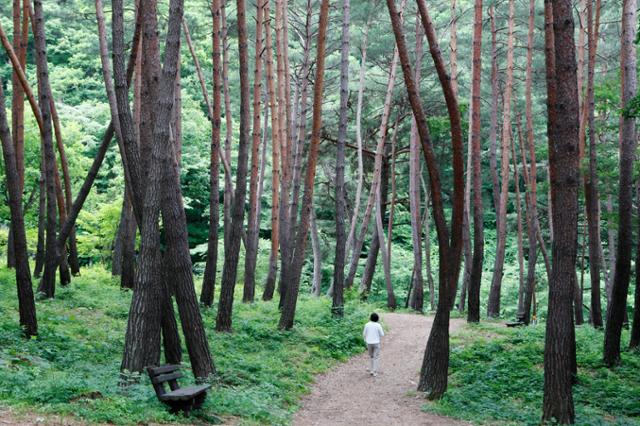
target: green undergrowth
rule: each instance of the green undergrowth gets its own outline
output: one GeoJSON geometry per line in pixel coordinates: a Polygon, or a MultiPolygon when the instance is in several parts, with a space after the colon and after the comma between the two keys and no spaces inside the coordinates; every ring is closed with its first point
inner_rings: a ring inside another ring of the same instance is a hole
{"type": "MultiPolygon", "coordinates": [[[[505,327],[503,323],[488,322],[468,327],[452,337],[450,373],[448,392],[441,401],[426,403],[424,410],[481,424],[516,425],[540,425],[544,378],[543,374],[544,324],[526,328],[510,329],[505,327]]],[[[602,362],[603,333],[585,325],[576,328],[578,372],[578,382],[574,387],[574,399],[576,411],[576,425],[640,425],[640,352],[622,352],[622,365],[611,370],[605,367],[602,362]]],[[[623,342],[628,342],[628,331],[623,334],[623,342]]]]}
{"type": "Polygon", "coordinates": [[[330,316],[330,300],[300,295],[294,331],[284,332],[277,331],[278,311],[277,302],[261,302],[250,305],[236,303],[234,311],[233,333],[214,333],[216,308],[202,311],[218,373],[212,380],[214,386],[201,413],[189,420],[171,415],[157,400],[147,377],[143,376],[140,384],[121,389],[118,382],[124,335],[131,294],[120,290],[116,281],[101,267],[88,268],[66,288],[57,288],[56,299],[37,301],[39,336],[28,341],[21,337],[17,323],[18,315],[13,272],[0,268],[0,406],[10,407],[18,412],[52,413],[79,417],[82,421],[121,424],[196,422],[209,421],[214,415],[239,417],[242,424],[287,424],[300,396],[308,390],[314,376],[362,350],[361,328],[373,306],[353,301],[347,302],[344,319],[336,320],[330,316]]]}

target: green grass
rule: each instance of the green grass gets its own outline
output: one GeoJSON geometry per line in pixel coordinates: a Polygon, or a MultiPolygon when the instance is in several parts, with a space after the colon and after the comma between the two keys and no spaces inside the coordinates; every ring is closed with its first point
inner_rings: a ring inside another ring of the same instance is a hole
{"type": "MultiPolygon", "coordinates": [[[[51,413],[76,416],[84,421],[123,424],[185,422],[182,418],[171,415],[157,400],[147,377],[143,377],[141,383],[124,389],[118,386],[120,361],[131,293],[121,291],[116,280],[103,267],[84,268],[82,276],[75,279],[70,287],[57,289],[55,300],[37,301],[39,336],[28,341],[21,337],[17,321],[18,316],[13,272],[0,268],[0,404],[24,412],[51,413]]],[[[287,424],[300,396],[307,391],[314,376],[362,350],[361,328],[373,306],[353,301],[347,303],[344,320],[334,320],[330,314],[330,301],[326,298],[316,299],[302,294],[294,330],[289,332],[277,331],[278,312],[277,303],[235,304],[233,334],[213,333],[216,309],[202,311],[218,373],[201,416],[219,415],[240,417],[242,424],[287,424]]]]}
{"type": "MultiPolygon", "coordinates": [[[[423,410],[474,422],[478,424],[540,425],[543,390],[543,379],[544,324],[527,328],[509,329],[498,323],[483,323],[465,329],[453,337],[448,392],[441,401],[427,403],[423,410]]],[[[640,425],[640,353],[622,352],[622,366],[610,370],[601,363],[603,334],[586,325],[576,328],[577,346],[578,382],[574,389],[574,399],[576,410],[576,425],[640,425]]],[[[628,333],[624,333],[623,342],[628,342],[628,333]]]]}

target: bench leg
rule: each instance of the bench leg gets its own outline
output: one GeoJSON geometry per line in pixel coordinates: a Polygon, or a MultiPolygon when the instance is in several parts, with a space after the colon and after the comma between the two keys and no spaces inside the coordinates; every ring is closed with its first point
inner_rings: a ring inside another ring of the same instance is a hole
{"type": "Polygon", "coordinates": [[[206,397],[206,393],[204,393],[195,397],[194,402],[193,408],[196,409],[197,409],[201,408],[204,402],[206,397]]]}

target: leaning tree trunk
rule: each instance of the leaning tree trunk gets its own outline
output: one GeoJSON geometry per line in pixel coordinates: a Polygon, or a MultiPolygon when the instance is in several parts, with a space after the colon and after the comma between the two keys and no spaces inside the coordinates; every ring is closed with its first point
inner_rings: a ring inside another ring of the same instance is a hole
{"type": "Polygon", "coordinates": [[[497,217],[497,243],[493,274],[489,297],[487,312],[489,317],[498,317],[500,313],[501,288],[503,275],[506,244],[506,219],[509,183],[509,151],[512,137],[511,124],[511,101],[513,89],[514,43],[515,11],[515,0],[509,0],[509,16],[507,50],[507,67],[505,89],[504,89],[503,112],[501,158],[501,189],[497,217]]]}
{"type": "Polygon", "coordinates": [[[429,391],[431,398],[437,398],[443,395],[447,386],[449,351],[449,325],[450,307],[459,271],[462,248],[462,218],[464,199],[464,171],[462,147],[462,135],[459,110],[437,43],[437,38],[425,4],[422,0],[417,1],[422,22],[430,47],[430,51],[444,92],[451,123],[453,152],[454,188],[451,233],[451,240],[449,240],[449,229],[445,220],[439,169],[430,136],[424,112],[414,80],[400,19],[394,0],[387,0],[387,4],[402,68],[407,92],[418,127],[424,155],[429,171],[432,196],[432,203],[440,248],[440,294],[436,316],[429,338],[421,372],[421,378],[418,390],[429,391]]]}
{"type": "MultiPolygon", "coordinates": [[[[395,82],[398,58],[397,50],[396,48],[391,63],[382,115],[378,135],[378,139],[374,164],[373,179],[370,186],[370,191],[365,211],[362,219],[359,233],[354,241],[354,245],[345,286],[350,287],[354,281],[361,252],[365,237],[367,233],[376,198],[376,193],[380,184],[380,176],[384,146],[386,140],[388,124],[393,96],[393,90],[395,86],[395,82]]],[[[406,0],[403,0],[400,8],[401,14],[406,4],[406,0]]]]}
{"type": "Polygon", "coordinates": [[[38,288],[38,292],[43,293],[45,297],[53,298],[55,294],[55,276],[57,251],[56,242],[57,225],[55,177],[56,164],[52,133],[50,92],[48,71],[47,54],[42,0],[35,0],[34,5],[34,18],[33,22],[38,79],[39,107],[42,120],[42,146],[44,154],[45,182],[46,191],[47,211],[45,257],[44,271],[42,279],[38,288]]]}
{"type": "Polygon", "coordinates": [[[0,78],[0,140],[2,144],[11,219],[11,228],[13,236],[14,257],[16,273],[16,279],[20,324],[26,337],[38,335],[36,312],[28,259],[27,245],[22,207],[22,195],[20,185],[20,177],[17,167],[15,148],[8,125],[5,107],[5,102],[2,82],[0,78]]]}
{"type": "Polygon", "coordinates": [[[236,186],[231,211],[231,220],[227,221],[230,226],[225,243],[225,256],[223,268],[219,306],[216,321],[216,331],[231,331],[233,301],[236,282],[240,247],[242,236],[244,217],[244,207],[246,192],[248,149],[250,137],[250,88],[249,84],[247,28],[246,21],[245,0],[237,0],[238,35],[240,74],[241,89],[240,94],[240,130],[236,177],[236,186]]]}
{"type": "MultiPolygon", "coordinates": [[[[625,315],[630,277],[630,265],[632,245],[632,217],[633,165],[637,142],[634,118],[623,113],[620,131],[620,175],[618,209],[618,241],[616,267],[612,290],[610,303],[607,310],[607,318],[605,330],[604,353],[604,363],[611,367],[620,362],[621,333],[625,315]]],[[[628,108],[636,94],[636,48],[635,44],[636,18],[636,0],[623,0],[621,54],[622,81],[621,86],[623,111],[628,108]]]]}
{"type": "Polygon", "coordinates": [[[554,419],[560,423],[573,423],[575,419],[572,391],[575,363],[575,338],[572,299],[575,282],[575,266],[577,251],[577,225],[579,170],[578,158],[579,138],[579,107],[576,74],[576,61],[572,1],[568,0],[545,1],[545,21],[549,154],[552,210],[554,227],[552,272],[549,283],[549,300],[545,339],[543,421],[550,421],[554,419]]]}

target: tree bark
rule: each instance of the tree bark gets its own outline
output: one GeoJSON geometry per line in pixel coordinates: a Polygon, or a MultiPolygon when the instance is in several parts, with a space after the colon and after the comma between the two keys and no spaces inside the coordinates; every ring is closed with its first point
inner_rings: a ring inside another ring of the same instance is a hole
{"type": "Polygon", "coordinates": [[[273,57],[270,8],[269,0],[267,0],[264,7],[265,20],[265,33],[266,73],[269,103],[269,107],[271,115],[272,151],[272,198],[271,221],[271,249],[269,263],[269,268],[262,300],[271,300],[273,297],[277,275],[278,256],[280,243],[280,148],[278,110],[278,105],[275,90],[275,77],[273,67],[273,57]]]}
{"type": "Polygon", "coordinates": [[[440,249],[440,293],[438,308],[425,353],[418,390],[429,392],[431,398],[439,398],[446,391],[448,370],[449,338],[448,332],[450,309],[459,272],[462,244],[462,218],[464,199],[464,171],[462,147],[462,134],[459,111],[456,98],[439,49],[435,32],[424,2],[419,0],[418,6],[430,49],[443,90],[451,123],[453,154],[454,188],[451,233],[451,240],[449,240],[449,229],[445,220],[439,169],[428,129],[424,112],[414,80],[400,19],[394,0],[387,0],[387,4],[402,68],[407,92],[418,127],[424,155],[429,170],[434,216],[436,224],[440,249]]]}
{"type": "Polygon", "coordinates": [[[346,247],[345,221],[346,211],[345,164],[345,147],[347,136],[349,89],[349,65],[350,33],[349,29],[350,21],[350,0],[343,0],[342,42],[341,49],[340,78],[340,104],[338,138],[336,157],[335,195],[336,203],[335,207],[336,241],[334,264],[332,303],[332,314],[342,318],[344,311],[344,274],[346,247]]]}
{"type": "MultiPolygon", "coordinates": [[[[18,72],[13,71],[12,76],[12,88],[13,92],[12,99],[11,129],[12,141],[14,147],[16,168],[20,192],[22,193],[24,186],[25,165],[24,164],[24,92],[21,86],[18,72]]],[[[26,68],[26,57],[28,41],[28,18],[29,20],[28,8],[24,8],[21,0],[13,0],[13,50],[18,53],[20,65],[23,70],[26,68]]],[[[13,232],[10,227],[7,248],[7,266],[10,268],[16,267],[16,263],[13,238],[13,232]]]]}
{"type": "MultiPolygon", "coordinates": [[[[640,245],[637,245],[636,249],[635,270],[635,283],[634,306],[634,313],[629,346],[630,350],[640,346],[640,245]]],[[[640,200],[640,185],[638,185],[636,189],[636,201],[640,200]]],[[[640,203],[637,208],[640,213],[640,203]]]]}
{"type": "Polygon", "coordinates": [[[589,266],[591,286],[591,295],[590,314],[591,324],[596,328],[603,328],[600,285],[600,268],[602,263],[601,252],[600,217],[600,205],[598,185],[595,114],[594,84],[596,57],[599,32],[601,1],[596,0],[595,23],[593,21],[593,2],[589,0],[587,4],[588,34],[588,68],[587,97],[584,105],[587,111],[587,118],[589,134],[589,170],[585,178],[585,198],[589,239],[589,266]]]}
{"type": "Polygon", "coordinates": [[[227,222],[230,227],[225,243],[225,256],[222,275],[220,299],[216,322],[216,331],[231,332],[234,291],[236,284],[240,245],[242,237],[246,191],[248,152],[250,137],[250,92],[248,62],[248,50],[245,0],[237,0],[238,37],[241,91],[240,96],[240,133],[236,177],[236,184],[231,213],[231,220],[227,222]]]}
{"type": "Polygon", "coordinates": [[[311,215],[311,237],[313,256],[313,270],[312,293],[317,297],[319,297],[321,293],[322,281],[322,255],[318,230],[316,214],[314,208],[311,215]]]}
{"type": "Polygon", "coordinates": [[[498,67],[497,34],[495,11],[495,6],[492,4],[489,8],[489,15],[491,26],[491,56],[492,60],[491,71],[491,100],[490,131],[490,169],[492,180],[492,191],[494,208],[496,215],[496,229],[498,226],[498,215],[500,200],[500,188],[497,170],[497,142],[498,120],[498,103],[500,102],[499,89],[499,71],[498,67]]]}
{"type": "Polygon", "coordinates": [[[213,103],[211,113],[211,119],[212,131],[210,149],[210,187],[209,210],[208,249],[205,270],[200,298],[200,302],[205,306],[210,307],[213,303],[218,261],[218,250],[219,204],[219,171],[220,157],[225,158],[220,149],[221,111],[221,93],[222,89],[221,62],[221,36],[220,32],[221,24],[221,0],[213,0],[211,5],[213,34],[212,39],[213,83],[213,103]]]}
{"type": "Polygon", "coordinates": [[[55,177],[56,162],[53,141],[50,102],[50,90],[48,78],[47,50],[46,46],[42,0],[34,0],[34,17],[33,22],[37,70],[38,74],[38,86],[39,108],[42,121],[42,128],[41,132],[44,163],[47,210],[45,257],[44,273],[37,291],[49,298],[53,298],[55,294],[55,277],[57,250],[56,243],[57,225],[55,177]]]}
{"type": "MultiPolygon", "coordinates": [[[[516,210],[517,230],[517,250],[518,272],[519,283],[518,302],[518,313],[522,312],[524,301],[525,284],[524,277],[523,231],[522,222],[522,207],[520,187],[520,178],[518,170],[518,158],[515,149],[515,144],[512,137],[511,142],[511,152],[514,169],[514,174],[516,210]]],[[[517,117],[518,135],[518,139],[521,143],[523,136],[521,129],[520,116],[517,117]]]]}
{"type": "Polygon", "coordinates": [[[565,424],[575,422],[575,415],[572,393],[575,364],[575,338],[572,299],[575,282],[575,269],[577,250],[577,227],[579,168],[578,160],[579,138],[579,106],[576,73],[576,59],[572,5],[570,0],[546,1],[545,2],[545,25],[549,154],[551,189],[551,202],[554,224],[552,273],[549,283],[549,300],[545,342],[544,375],[543,421],[555,421],[565,424]]]}
{"type": "Polygon", "coordinates": [[[483,7],[482,0],[475,0],[474,7],[474,27],[472,63],[471,118],[470,129],[471,127],[472,161],[471,167],[473,191],[473,217],[474,227],[473,258],[468,288],[468,311],[467,318],[468,322],[479,322],[480,316],[480,292],[484,254],[484,216],[482,196],[481,151],[481,80],[482,28],[482,12],[483,7]]]}
{"type": "Polygon", "coordinates": [[[509,151],[512,137],[511,124],[511,101],[513,89],[514,43],[515,15],[515,0],[509,0],[509,11],[507,49],[507,68],[503,104],[503,112],[501,158],[501,187],[500,198],[497,215],[497,245],[491,286],[487,311],[489,317],[500,317],[501,287],[503,275],[506,244],[506,214],[509,191],[509,151]]]}
{"type": "MultiPolygon", "coordinates": [[[[418,135],[416,120],[412,116],[412,123],[410,137],[409,168],[409,193],[412,233],[412,238],[414,259],[412,289],[409,300],[409,306],[415,310],[421,312],[424,306],[424,288],[422,270],[422,252],[421,239],[422,231],[421,223],[420,170],[420,159],[418,135]]],[[[420,85],[423,54],[423,41],[424,35],[421,24],[416,18],[416,47],[415,51],[416,57],[415,73],[414,77],[416,84],[420,85]]],[[[424,238],[429,239],[428,233],[424,238]]]]}
{"type": "Polygon", "coordinates": [[[258,3],[256,12],[257,18],[256,27],[254,76],[253,111],[251,159],[251,172],[249,188],[249,214],[247,226],[247,244],[245,256],[245,263],[243,297],[243,302],[248,303],[254,301],[255,289],[255,277],[259,238],[259,226],[258,205],[260,201],[257,193],[260,161],[261,123],[262,67],[262,60],[261,56],[262,44],[263,7],[258,3]]]}
{"type": "Polygon", "coordinates": [[[37,335],[38,331],[35,305],[28,259],[27,245],[22,207],[22,196],[20,176],[17,166],[15,148],[8,125],[5,107],[4,93],[2,88],[3,84],[0,78],[0,140],[2,144],[10,211],[11,215],[11,226],[13,237],[14,256],[20,325],[26,338],[37,335]]]}
{"type": "Polygon", "coordinates": [[[527,274],[524,295],[523,306],[518,319],[525,324],[529,324],[531,319],[531,307],[535,291],[536,281],[537,247],[537,241],[540,237],[539,232],[537,208],[537,165],[533,124],[532,98],[533,80],[533,48],[535,24],[535,0],[529,0],[529,12],[527,46],[527,59],[525,83],[525,110],[526,132],[526,145],[529,151],[530,169],[527,163],[526,151],[524,140],[520,140],[526,189],[525,199],[528,235],[528,251],[527,274]]]}
{"type": "MultiPolygon", "coordinates": [[[[630,265],[632,245],[632,204],[633,182],[633,165],[637,142],[635,124],[635,119],[623,113],[620,131],[620,175],[618,209],[618,241],[616,267],[613,283],[610,303],[607,310],[607,319],[605,329],[604,352],[604,361],[610,368],[620,362],[621,333],[625,315],[630,277],[630,265]]],[[[623,0],[621,54],[621,98],[623,111],[635,97],[637,88],[636,67],[636,48],[634,43],[636,36],[636,0],[623,0]]]]}

